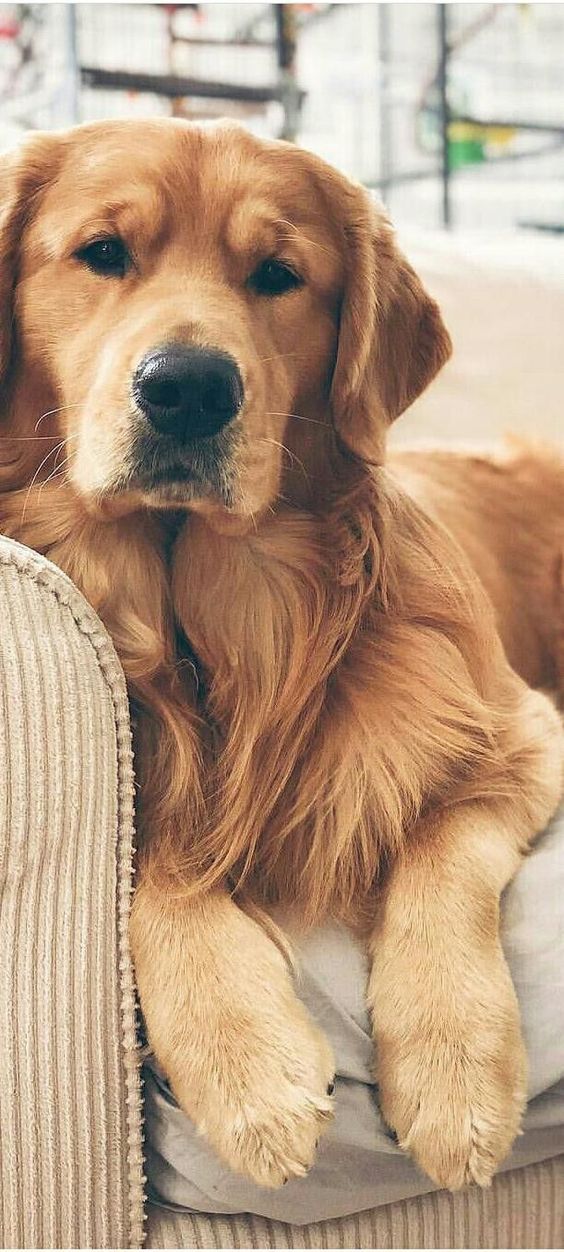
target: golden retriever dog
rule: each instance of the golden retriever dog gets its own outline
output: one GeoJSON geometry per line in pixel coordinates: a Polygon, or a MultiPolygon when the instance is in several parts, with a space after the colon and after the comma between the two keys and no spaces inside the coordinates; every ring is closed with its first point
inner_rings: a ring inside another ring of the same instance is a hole
{"type": "Polygon", "coordinates": [[[296,996],[289,953],[276,924],[282,913],[304,927],[336,915],[356,930],[372,956],[367,998],[374,1022],[375,1066],[383,1115],[402,1145],[439,1186],[488,1183],[518,1133],[526,1092],[526,1064],[515,997],[499,938],[499,896],[557,806],[562,790],[563,731],[553,703],[535,687],[555,685],[562,638],[559,606],[564,528],[564,470],[556,455],[520,451],[496,458],[406,453],[385,461],[386,428],[431,381],[451,351],[439,311],[396,246],[389,223],[363,190],[313,156],[284,143],[260,141],[230,124],[211,128],[164,120],[86,125],[64,134],[35,136],[2,164],[0,258],[3,447],[0,506],[1,529],[47,555],[67,571],[105,621],[127,673],[135,721],[141,844],[131,932],[140,996],[151,1044],[183,1107],[229,1166],[268,1187],[307,1172],[332,1107],[332,1051],[296,996]]]}

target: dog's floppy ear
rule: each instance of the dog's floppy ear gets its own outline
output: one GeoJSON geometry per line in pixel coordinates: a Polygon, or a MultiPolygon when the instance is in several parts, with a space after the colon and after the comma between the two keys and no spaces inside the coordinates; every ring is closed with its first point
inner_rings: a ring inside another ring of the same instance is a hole
{"type": "Polygon", "coordinates": [[[56,135],[37,133],[19,147],[0,157],[0,384],[4,381],[10,365],[14,330],[14,318],[13,305],[22,239],[26,226],[32,217],[41,191],[55,171],[60,144],[56,135]]]}
{"type": "Polygon", "coordinates": [[[396,245],[393,231],[383,212],[361,187],[347,182],[337,197],[337,210],[341,219],[345,274],[340,320],[338,349],[331,394],[334,424],[343,442],[357,454],[371,461],[380,457],[386,428],[392,420],[406,409],[425,388],[450,356],[451,342],[437,305],[424,289],[419,279],[396,245]]]}

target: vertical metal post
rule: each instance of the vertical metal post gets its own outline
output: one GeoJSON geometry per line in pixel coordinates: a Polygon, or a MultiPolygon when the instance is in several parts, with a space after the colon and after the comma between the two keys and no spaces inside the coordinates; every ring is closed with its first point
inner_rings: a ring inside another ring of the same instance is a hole
{"type": "Polygon", "coordinates": [[[298,129],[301,97],[296,78],[296,67],[295,63],[297,31],[296,14],[293,4],[278,3],[273,5],[276,34],[276,44],[279,84],[284,112],[284,118],[280,138],[295,141],[298,129]]]}
{"type": "Polygon", "coordinates": [[[448,35],[448,6],[445,2],[437,4],[439,55],[438,85],[439,99],[439,113],[441,132],[441,176],[442,198],[442,217],[444,228],[449,229],[452,223],[450,188],[449,126],[448,83],[448,58],[449,54],[448,35]]]}
{"type": "Polygon", "coordinates": [[[377,181],[382,196],[388,205],[391,188],[392,172],[391,139],[391,110],[389,97],[390,85],[389,65],[390,59],[390,3],[379,3],[378,8],[378,72],[379,144],[379,168],[377,181]]]}
{"type": "Polygon", "coordinates": [[[66,3],[62,8],[65,15],[65,82],[66,86],[65,95],[65,112],[64,125],[75,124],[80,121],[79,92],[78,57],[77,7],[75,3],[66,3]]]}

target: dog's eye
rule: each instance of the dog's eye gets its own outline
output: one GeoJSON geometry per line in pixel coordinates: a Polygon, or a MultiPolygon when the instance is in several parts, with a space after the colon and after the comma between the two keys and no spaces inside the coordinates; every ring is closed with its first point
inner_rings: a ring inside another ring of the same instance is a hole
{"type": "Polygon", "coordinates": [[[131,256],[122,240],[118,236],[99,239],[91,242],[78,249],[75,254],[76,258],[96,274],[111,276],[123,277],[131,265],[131,256]]]}
{"type": "Polygon", "coordinates": [[[269,258],[261,263],[252,274],[248,281],[249,286],[258,294],[271,297],[278,296],[303,285],[303,279],[287,264],[275,258],[269,258]]]}

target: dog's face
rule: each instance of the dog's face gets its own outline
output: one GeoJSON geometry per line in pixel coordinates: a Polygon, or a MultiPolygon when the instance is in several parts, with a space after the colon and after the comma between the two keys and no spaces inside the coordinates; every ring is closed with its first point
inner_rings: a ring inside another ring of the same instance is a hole
{"type": "Polygon", "coordinates": [[[36,421],[48,407],[58,408],[57,427],[67,440],[68,472],[77,489],[92,503],[110,500],[254,515],[272,503],[279,491],[284,447],[301,447],[296,424],[335,431],[361,455],[376,455],[380,429],[424,387],[448,355],[449,343],[435,306],[396,249],[388,225],[363,192],[313,156],[285,144],[259,141],[231,124],[209,129],[171,121],[94,124],[60,135],[38,136],[6,166],[0,186],[4,215],[0,231],[0,296],[14,302],[13,314],[4,313],[4,339],[13,321],[14,341],[3,348],[11,396],[34,392],[36,421]]]}

